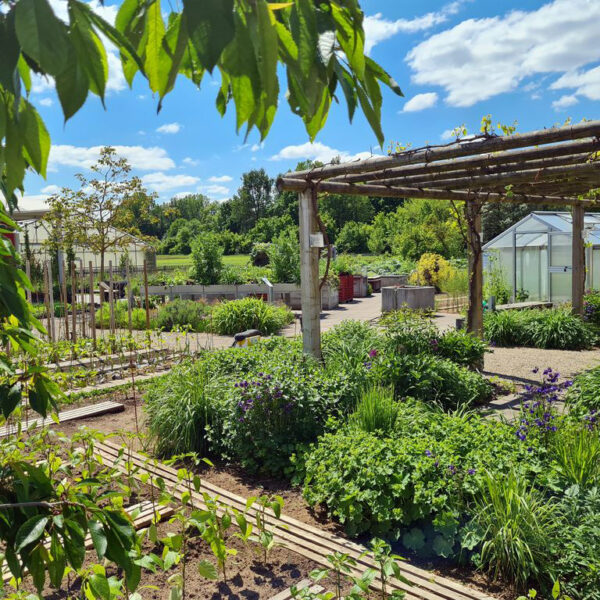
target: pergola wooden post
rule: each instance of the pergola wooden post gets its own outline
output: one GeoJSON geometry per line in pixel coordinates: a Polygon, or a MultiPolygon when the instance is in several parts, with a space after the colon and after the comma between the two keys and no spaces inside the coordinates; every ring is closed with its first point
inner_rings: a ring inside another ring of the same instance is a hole
{"type": "Polygon", "coordinates": [[[467,331],[475,334],[481,338],[483,335],[483,269],[482,252],[481,229],[481,210],[482,206],[480,202],[472,201],[465,202],[465,214],[467,225],[469,292],[468,296],[469,302],[467,313],[467,331]]]}
{"type": "MultiPolygon", "coordinates": [[[[345,163],[331,164],[286,174],[278,179],[278,189],[299,192],[302,298],[304,351],[320,359],[320,298],[317,248],[311,247],[311,235],[317,231],[315,193],[323,193],[408,198],[439,199],[465,202],[469,264],[469,293],[468,330],[483,336],[483,274],[481,232],[481,211],[483,203],[492,202],[524,203],[543,206],[573,206],[572,304],[574,313],[582,315],[585,278],[585,262],[583,234],[584,211],[586,206],[597,206],[595,196],[589,191],[600,187],[600,160],[596,159],[600,144],[600,121],[590,121],[573,125],[505,136],[486,134],[440,146],[431,146],[345,163]]],[[[516,295],[516,280],[512,289],[516,295]]]]}
{"type": "Polygon", "coordinates": [[[299,202],[300,269],[301,277],[302,332],[303,338],[303,349],[305,353],[311,355],[320,360],[321,356],[320,325],[321,297],[319,285],[319,249],[311,246],[311,235],[318,231],[312,190],[308,188],[298,194],[299,202]]]}
{"type": "Polygon", "coordinates": [[[583,232],[584,234],[584,207],[580,205],[575,205],[572,210],[572,310],[573,314],[583,316],[583,300],[585,289],[585,250],[583,232]]]}

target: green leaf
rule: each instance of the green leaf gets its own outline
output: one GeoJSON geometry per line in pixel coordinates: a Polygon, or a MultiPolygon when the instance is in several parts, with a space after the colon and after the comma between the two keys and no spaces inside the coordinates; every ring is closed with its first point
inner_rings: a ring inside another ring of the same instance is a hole
{"type": "Polygon", "coordinates": [[[223,51],[234,38],[236,31],[234,23],[234,0],[183,0],[183,15],[188,29],[188,33],[203,68],[211,72],[219,60],[223,51]]]}
{"type": "Polygon", "coordinates": [[[310,0],[296,0],[292,9],[290,19],[291,32],[298,49],[298,63],[301,71],[304,76],[308,76],[315,62],[318,37],[314,3],[310,0]]]}
{"type": "Polygon", "coordinates": [[[28,559],[27,564],[36,590],[40,593],[44,587],[46,575],[46,571],[44,559],[45,548],[41,545],[35,547],[28,559]]]}
{"type": "Polygon", "coordinates": [[[50,137],[44,123],[39,114],[31,104],[26,100],[22,100],[22,109],[20,112],[20,123],[25,151],[25,156],[34,169],[45,178],[46,174],[47,163],[50,150],[50,137]]]}
{"type": "Polygon", "coordinates": [[[108,65],[106,51],[100,39],[94,31],[86,14],[80,9],[78,4],[70,2],[69,9],[71,24],[70,39],[76,51],[78,61],[88,77],[91,91],[104,100],[106,83],[108,76],[108,65]]]}
{"type": "Polygon", "coordinates": [[[161,69],[161,52],[162,44],[165,33],[165,27],[161,12],[160,0],[152,0],[147,4],[146,15],[146,27],[147,33],[144,57],[144,66],[151,90],[155,92],[159,90],[163,84],[164,79],[168,73],[168,69],[161,69]]]}
{"type": "Polygon", "coordinates": [[[372,106],[367,95],[361,86],[357,86],[357,92],[359,101],[366,118],[377,138],[380,145],[383,146],[385,139],[381,127],[381,123],[380,114],[372,106]]]}
{"type": "Polygon", "coordinates": [[[51,585],[58,589],[61,585],[66,566],[66,557],[60,540],[55,532],[53,532],[51,538],[50,552],[51,556],[51,560],[48,565],[48,569],[51,585]]]}
{"type": "Polygon", "coordinates": [[[24,522],[17,532],[15,540],[15,549],[18,553],[25,547],[32,543],[36,542],[43,534],[46,526],[49,520],[48,516],[37,515],[24,522]]]}
{"type": "Polygon", "coordinates": [[[437,555],[446,558],[450,558],[453,554],[453,545],[450,540],[445,537],[441,535],[437,535],[434,539],[433,544],[433,549],[437,555]]]}
{"type": "Polygon", "coordinates": [[[358,78],[362,80],[365,68],[364,41],[364,33],[357,26],[356,19],[349,13],[348,9],[340,7],[336,4],[331,4],[332,15],[337,25],[337,38],[346,56],[351,67],[358,78]]]}
{"type": "Polygon", "coordinates": [[[275,18],[269,9],[265,0],[259,0],[256,6],[257,17],[257,32],[253,39],[257,65],[262,83],[262,87],[268,105],[277,105],[279,91],[279,87],[277,73],[278,51],[278,35],[274,25],[275,18]]]}
{"type": "Polygon", "coordinates": [[[67,38],[66,27],[55,15],[47,0],[20,0],[16,4],[16,18],[15,23],[16,33],[22,50],[40,66],[42,70],[57,77],[67,65],[69,59],[69,43],[67,38]]]}
{"type": "Polygon", "coordinates": [[[62,108],[65,121],[72,117],[81,107],[84,103],[87,97],[90,85],[89,77],[77,59],[75,50],[73,50],[67,68],[62,71],[56,78],[56,88],[62,108]]]}
{"type": "Polygon", "coordinates": [[[335,73],[336,73],[347,103],[348,111],[349,121],[352,122],[357,105],[356,81],[355,81],[350,73],[336,60],[334,66],[335,73]]]}
{"type": "Polygon", "coordinates": [[[0,404],[4,418],[8,418],[15,408],[17,407],[21,400],[21,386],[18,382],[13,385],[4,385],[0,386],[0,404]]]}
{"type": "Polygon", "coordinates": [[[201,560],[198,564],[198,573],[203,577],[210,580],[218,580],[218,573],[216,568],[214,564],[207,560],[201,560]]]}
{"type": "Polygon", "coordinates": [[[405,547],[409,549],[417,552],[422,549],[425,545],[425,536],[422,530],[418,527],[414,527],[409,531],[404,534],[402,538],[402,542],[405,547]]]}
{"type": "Polygon", "coordinates": [[[93,519],[88,521],[88,526],[93,543],[98,556],[100,559],[104,557],[107,547],[107,539],[105,534],[103,525],[98,521],[93,519]]]}
{"type": "Polygon", "coordinates": [[[99,573],[94,573],[89,577],[88,582],[91,588],[95,595],[103,600],[111,600],[111,595],[109,583],[107,579],[105,574],[99,573]]]}
{"type": "Polygon", "coordinates": [[[2,56],[0,63],[0,85],[1,85],[16,96],[16,86],[15,73],[19,59],[19,44],[16,36],[15,27],[15,10],[13,7],[0,21],[0,56],[2,56]]]}

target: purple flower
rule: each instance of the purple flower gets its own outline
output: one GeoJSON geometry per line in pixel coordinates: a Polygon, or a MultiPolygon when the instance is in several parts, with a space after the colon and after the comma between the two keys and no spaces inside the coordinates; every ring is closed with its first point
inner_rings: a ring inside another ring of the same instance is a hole
{"type": "Polygon", "coordinates": [[[452,476],[456,474],[456,467],[453,465],[449,465],[448,468],[449,474],[452,475],[452,476]]]}
{"type": "Polygon", "coordinates": [[[474,475],[476,471],[474,468],[469,468],[471,469],[468,469],[467,473],[470,475],[474,475]]]}
{"type": "MultiPolygon", "coordinates": [[[[538,368],[537,366],[532,369],[532,373],[537,374],[539,371],[539,366],[538,368]]],[[[529,387],[528,385],[527,387],[529,387]]]]}
{"type": "Polygon", "coordinates": [[[378,354],[378,350],[376,349],[371,349],[369,352],[369,356],[371,359],[376,358],[378,354]]]}
{"type": "Polygon", "coordinates": [[[429,457],[433,456],[432,455],[432,453],[429,449],[425,451],[425,455],[429,457]]]}

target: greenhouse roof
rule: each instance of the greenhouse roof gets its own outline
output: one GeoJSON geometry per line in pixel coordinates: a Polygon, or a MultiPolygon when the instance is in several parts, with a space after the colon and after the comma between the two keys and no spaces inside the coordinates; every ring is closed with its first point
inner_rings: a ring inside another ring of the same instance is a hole
{"type": "Polygon", "coordinates": [[[301,191],[309,189],[319,192],[417,198],[434,198],[486,202],[493,201],[563,205],[592,205],[596,194],[589,191],[600,187],[600,121],[590,121],[575,125],[506,136],[489,134],[458,140],[447,145],[430,146],[339,164],[330,164],[284,175],[278,179],[278,189],[301,191]]]}
{"type": "MultiPolygon", "coordinates": [[[[530,246],[547,246],[547,233],[557,233],[572,234],[572,216],[570,212],[534,211],[485,244],[482,250],[491,250],[512,245],[513,232],[517,233],[516,242],[517,247],[530,246]]],[[[586,240],[594,245],[600,245],[600,213],[584,213],[584,229],[586,240]]]]}

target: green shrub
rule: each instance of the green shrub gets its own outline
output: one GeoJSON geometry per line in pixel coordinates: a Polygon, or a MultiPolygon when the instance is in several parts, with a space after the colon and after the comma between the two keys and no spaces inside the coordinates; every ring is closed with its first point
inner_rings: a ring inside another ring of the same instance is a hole
{"type": "Polygon", "coordinates": [[[566,403],[571,413],[581,416],[587,415],[593,412],[600,413],[600,366],[579,374],[573,379],[573,383],[565,398],[566,403]]]}
{"type": "Polygon", "coordinates": [[[357,253],[368,252],[368,242],[372,227],[366,223],[358,223],[354,221],[347,221],[341,229],[336,237],[335,242],[340,252],[357,253]]]}
{"type": "Polygon", "coordinates": [[[205,456],[210,450],[208,435],[210,428],[215,426],[219,405],[222,401],[225,383],[222,377],[216,377],[208,371],[206,364],[202,360],[195,363],[185,363],[173,369],[168,376],[160,378],[150,386],[144,397],[144,406],[147,416],[148,429],[156,451],[160,456],[169,456],[193,451],[205,456]]]}
{"type": "Polygon", "coordinates": [[[269,253],[269,261],[272,269],[273,281],[280,283],[300,283],[300,250],[296,231],[292,229],[285,230],[270,244],[269,253]]]}
{"type": "MultiPolygon", "coordinates": [[[[127,303],[124,301],[117,301],[114,305],[114,310],[115,326],[118,328],[128,328],[128,316],[127,303]]],[[[102,307],[96,313],[95,318],[97,327],[110,328],[110,308],[108,303],[103,303],[102,307]]],[[[146,329],[146,314],[145,309],[139,308],[132,308],[132,328],[138,330],[142,330],[146,329]]],[[[155,325],[151,322],[151,326],[155,325]]]]}
{"type": "Polygon", "coordinates": [[[195,238],[192,244],[192,273],[197,282],[204,285],[218,284],[223,265],[222,257],[223,255],[223,250],[220,244],[220,240],[218,235],[214,233],[206,233],[195,238]]]}
{"type": "Polygon", "coordinates": [[[293,314],[286,306],[274,306],[256,298],[245,298],[240,300],[226,301],[213,306],[213,325],[215,332],[224,335],[230,335],[250,329],[257,329],[264,335],[270,335],[277,332],[283,327],[293,321],[293,314]]]}
{"type": "Polygon", "coordinates": [[[600,291],[596,290],[590,290],[584,296],[584,320],[594,326],[600,328],[600,291]]]}
{"type": "Polygon", "coordinates": [[[209,324],[208,317],[210,313],[210,307],[204,302],[190,300],[176,299],[162,306],[159,310],[156,319],[156,323],[157,327],[170,331],[177,327],[184,328],[188,328],[192,331],[199,332],[207,331],[209,324]]]}
{"type": "Polygon", "coordinates": [[[359,429],[368,433],[380,432],[384,434],[389,435],[394,428],[398,415],[399,407],[392,390],[379,387],[372,387],[363,394],[350,418],[350,423],[359,429]]]}
{"type": "Polygon", "coordinates": [[[480,487],[475,499],[473,518],[468,526],[465,541],[469,549],[480,546],[478,562],[481,567],[496,577],[500,576],[522,587],[533,577],[540,579],[553,571],[553,562],[549,551],[554,536],[560,526],[556,506],[527,480],[511,471],[503,477],[487,472],[480,481],[480,487]]]}
{"type": "Polygon", "coordinates": [[[470,367],[474,367],[482,365],[484,356],[487,349],[487,344],[475,335],[464,330],[447,330],[437,338],[437,343],[434,347],[434,353],[457,364],[470,367]]]}
{"type": "Polygon", "coordinates": [[[579,317],[571,314],[566,309],[536,309],[520,311],[512,310],[486,313],[484,317],[484,327],[486,339],[491,343],[500,346],[525,346],[549,349],[581,350],[590,347],[595,337],[579,317]]]}
{"type": "Polygon", "coordinates": [[[516,463],[527,477],[536,470],[537,453],[535,449],[531,452],[518,439],[510,425],[474,416],[456,416],[427,410],[420,404],[400,403],[394,432],[388,436],[368,433],[352,427],[325,434],[305,457],[304,495],[310,505],[322,505],[343,524],[350,536],[368,532],[375,535],[399,535],[406,526],[419,527],[430,522],[444,539],[434,543],[438,554],[457,547],[458,524],[462,519],[477,488],[477,479],[487,468],[500,475],[516,463]]]}
{"type": "Polygon", "coordinates": [[[460,409],[483,403],[491,399],[493,389],[489,381],[478,373],[447,360],[424,354],[418,355],[399,354],[390,352],[380,356],[373,362],[372,377],[383,385],[392,385],[397,398],[409,396],[427,403],[451,410],[460,409]]]}

